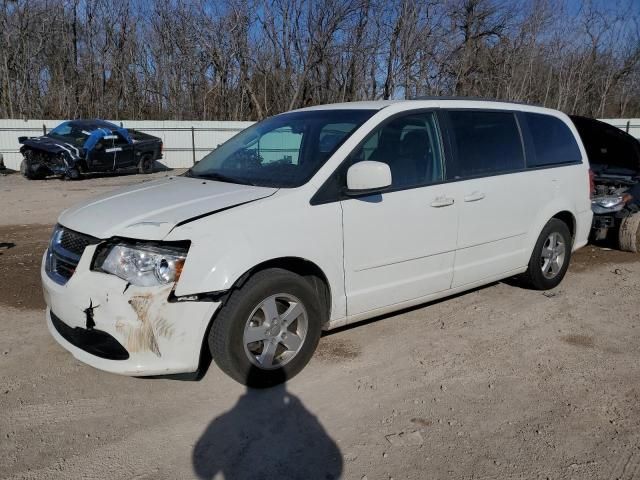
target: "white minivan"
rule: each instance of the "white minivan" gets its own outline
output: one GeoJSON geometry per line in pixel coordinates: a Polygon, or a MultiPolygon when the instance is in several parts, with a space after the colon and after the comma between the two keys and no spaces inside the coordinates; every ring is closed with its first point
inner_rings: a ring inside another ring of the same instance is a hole
{"type": "Polygon", "coordinates": [[[544,108],[504,102],[436,98],[422,100],[363,102],[318,106],[280,114],[253,125],[213,151],[184,174],[121,189],[62,212],[43,259],[42,272],[48,328],[55,339],[81,361],[108,371],[132,376],[197,372],[201,359],[210,354],[220,368],[237,381],[254,386],[270,385],[294,376],[309,362],[323,331],[443,297],[519,274],[535,289],[555,288],[566,273],[572,252],[586,244],[592,220],[589,165],[577,132],[566,114],[544,108]]]}

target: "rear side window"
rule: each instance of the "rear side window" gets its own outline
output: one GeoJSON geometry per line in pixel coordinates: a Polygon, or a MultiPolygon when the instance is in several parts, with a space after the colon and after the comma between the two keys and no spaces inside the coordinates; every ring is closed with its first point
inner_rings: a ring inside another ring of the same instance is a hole
{"type": "Polygon", "coordinates": [[[454,110],[448,112],[450,127],[451,138],[455,153],[451,163],[447,165],[447,179],[459,179],[463,178],[498,174],[521,170],[524,168],[524,152],[519,129],[514,114],[510,112],[454,110]]]}
{"type": "Polygon", "coordinates": [[[534,148],[534,154],[527,159],[527,167],[538,167],[581,162],[581,154],[574,136],[568,126],[560,119],[549,115],[530,113],[524,113],[523,115],[526,120],[531,135],[534,148]]]}

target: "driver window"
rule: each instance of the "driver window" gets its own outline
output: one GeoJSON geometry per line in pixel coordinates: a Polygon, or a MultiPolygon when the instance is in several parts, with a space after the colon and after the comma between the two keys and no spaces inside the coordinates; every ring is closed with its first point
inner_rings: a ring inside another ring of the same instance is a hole
{"type": "Polygon", "coordinates": [[[406,115],[393,119],[372,132],[359,149],[355,152],[351,163],[366,160],[378,161],[389,165],[392,176],[392,188],[399,189],[436,183],[443,181],[442,154],[440,139],[435,114],[431,112],[406,115]]]}

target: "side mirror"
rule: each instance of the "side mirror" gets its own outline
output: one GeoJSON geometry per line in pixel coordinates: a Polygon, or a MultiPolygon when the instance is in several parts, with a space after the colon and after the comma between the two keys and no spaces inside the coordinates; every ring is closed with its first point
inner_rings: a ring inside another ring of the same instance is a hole
{"type": "Polygon", "coordinates": [[[381,192],[392,184],[392,178],[389,166],[385,163],[374,161],[361,161],[351,166],[347,172],[347,188],[345,192],[348,195],[364,195],[381,192]]]}

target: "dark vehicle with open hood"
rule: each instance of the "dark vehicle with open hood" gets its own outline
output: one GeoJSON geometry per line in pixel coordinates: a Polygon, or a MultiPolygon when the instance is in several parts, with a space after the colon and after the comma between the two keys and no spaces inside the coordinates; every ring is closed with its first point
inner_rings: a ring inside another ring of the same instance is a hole
{"type": "Polygon", "coordinates": [[[622,250],[640,253],[640,141],[622,130],[606,123],[594,119],[578,116],[571,116],[586,149],[592,171],[592,209],[594,213],[592,233],[592,240],[615,239],[622,250]]]}
{"type": "Polygon", "coordinates": [[[123,128],[107,121],[94,119],[95,120],[74,120],[63,122],[44,136],[36,137],[19,137],[18,141],[22,146],[19,151],[23,156],[20,171],[28,179],[39,179],[51,175],[61,175],[65,178],[78,179],[84,173],[137,171],[141,173],[149,173],[153,171],[155,161],[162,158],[162,142],[160,138],[130,129],[123,128]]]}

